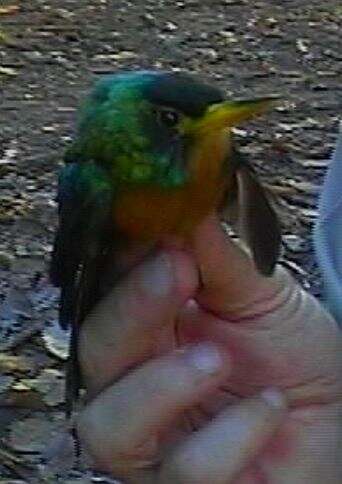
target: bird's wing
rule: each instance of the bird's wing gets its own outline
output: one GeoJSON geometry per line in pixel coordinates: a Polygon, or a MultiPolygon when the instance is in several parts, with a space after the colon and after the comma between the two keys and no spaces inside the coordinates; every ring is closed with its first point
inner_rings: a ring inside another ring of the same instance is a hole
{"type": "Polygon", "coordinates": [[[263,275],[270,275],[273,271],[278,258],[280,254],[281,242],[281,232],[277,216],[264,190],[247,161],[239,151],[234,147],[226,167],[232,180],[226,195],[224,213],[228,220],[234,227],[241,238],[246,242],[250,249],[257,268],[263,275]]]}
{"type": "Polygon", "coordinates": [[[79,306],[79,295],[85,278],[84,271],[89,271],[89,261],[98,259],[105,247],[110,223],[110,215],[112,192],[110,184],[106,178],[106,174],[101,168],[89,163],[68,163],[62,171],[59,180],[58,198],[59,212],[59,224],[55,240],[50,269],[50,275],[52,283],[61,289],[60,325],[65,328],[79,319],[77,304],[79,306]]]}
{"type": "Polygon", "coordinates": [[[59,224],[55,240],[50,268],[50,277],[53,284],[61,288],[61,292],[59,318],[60,324],[63,328],[71,327],[71,334],[69,364],[66,389],[67,413],[71,414],[73,402],[77,397],[80,384],[80,378],[77,357],[77,343],[79,326],[91,307],[97,302],[99,281],[106,250],[110,242],[109,232],[111,227],[110,220],[112,201],[112,189],[105,172],[94,164],[90,163],[68,163],[62,170],[59,181],[58,199],[59,209],[59,224]]]}

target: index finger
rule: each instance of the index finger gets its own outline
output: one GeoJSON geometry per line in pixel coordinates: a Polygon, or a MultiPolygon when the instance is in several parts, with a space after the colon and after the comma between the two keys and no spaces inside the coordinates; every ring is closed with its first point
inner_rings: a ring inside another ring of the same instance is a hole
{"type": "MultiPolygon", "coordinates": [[[[246,399],[239,403],[225,409],[204,427],[179,444],[163,464],[161,468],[160,482],[164,484],[172,482],[221,484],[240,481],[241,471],[245,474],[244,470],[255,463],[255,459],[264,449],[284,421],[286,414],[286,400],[278,390],[270,388],[263,391],[260,396],[246,399]]],[[[252,482],[260,482],[256,475],[252,482]]]]}
{"type": "Polygon", "coordinates": [[[130,272],[95,308],[87,317],[82,325],[79,343],[79,359],[87,387],[91,394],[97,393],[111,382],[116,379],[125,371],[159,352],[163,341],[170,348],[173,343],[173,324],[175,316],[187,299],[195,292],[198,282],[197,270],[191,257],[183,252],[175,250],[170,250],[158,254],[144,262],[130,272]]]}

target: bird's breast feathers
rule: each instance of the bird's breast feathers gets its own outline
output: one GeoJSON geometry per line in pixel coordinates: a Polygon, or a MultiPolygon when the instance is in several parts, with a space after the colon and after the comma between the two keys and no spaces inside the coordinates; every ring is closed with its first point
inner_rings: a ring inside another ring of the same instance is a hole
{"type": "Polygon", "coordinates": [[[202,136],[195,141],[188,156],[188,178],[182,187],[172,188],[149,186],[122,190],[115,202],[113,214],[115,224],[127,235],[133,238],[153,240],[168,234],[186,235],[190,233],[197,224],[208,214],[220,204],[226,186],[229,182],[228,178],[223,169],[223,163],[229,153],[230,145],[230,138],[226,130],[202,136]]]}

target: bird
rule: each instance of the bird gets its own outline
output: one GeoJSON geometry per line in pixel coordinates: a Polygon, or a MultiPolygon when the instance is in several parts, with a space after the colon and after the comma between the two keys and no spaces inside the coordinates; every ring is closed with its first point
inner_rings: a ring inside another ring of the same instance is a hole
{"type": "Polygon", "coordinates": [[[226,99],[221,90],[186,72],[136,70],[109,74],[99,79],[79,110],[77,132],[64,157],[65,164],[59,175],[57,202],[59,219],[50,264],[50,277],[53,284],[61,289],[59,319],[62,328],[71,328],[70,351],[66,382],[66,413],[71,415],[82,384],[77,355],[78,334],[83,320],[101,297],[101,282],[108,265],[116,263],[110,259],[116,248],[133,241],[137,244],[155,246],[164,238],[176,236],[187,240],[206,216],[216,210],[235,225],[239,234],[249,247],[258,270],[267,276],[272,274],[280,252],[281,238],[278,218],[273,206],[249,162],[237,148],[232,131],[233,127],[268,110],[276,98],[272,95],[250,99],[226,99]]]}

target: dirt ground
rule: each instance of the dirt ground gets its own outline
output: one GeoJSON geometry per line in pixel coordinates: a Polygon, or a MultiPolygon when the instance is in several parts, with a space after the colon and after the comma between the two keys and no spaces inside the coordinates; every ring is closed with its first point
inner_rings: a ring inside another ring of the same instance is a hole
{"type": "MultiPolygon", "coordinates": [[[[72,138],[75,124],[75,109],[97,76],[122,69],[153,68],[186,69],[219,86],[231,97],[246,97],[261,94],[280,94],[285,101],[278,108],[262,119],[235,130],[240,147],[251,159],[262,180],[273,187],[280,200],[284,240],[283,260],[304,286],[316,295],[320,294],[320,277],[312,253],[310,234],[317,212],[316,208],[319,191],[336,135],[338,119],[341,115],[342,83],[342,8],[338,0],[285,0],[281,1],[215,0],[170,1],[166,0],[127,1],[85,0],[1,0],[0,7],[0,297],[3,302],[0,314],[0,433],[4,448],[0,447],[0,482],[44,482],[37,469],[46,436],[60,425],[61,418],[63,373],[60,366],[63,350],[59,350],[56,330],[45,334],[42,328],[52,326],[56,316],[56,292],[47,284],[46,271],[56,219],[56,176],[65,148],[72,138]],[[26,469],[26,462],[33,466],[33,470],[26,469]]],[[[60,482],[106,482],[75,472],[60,482]]]]}

